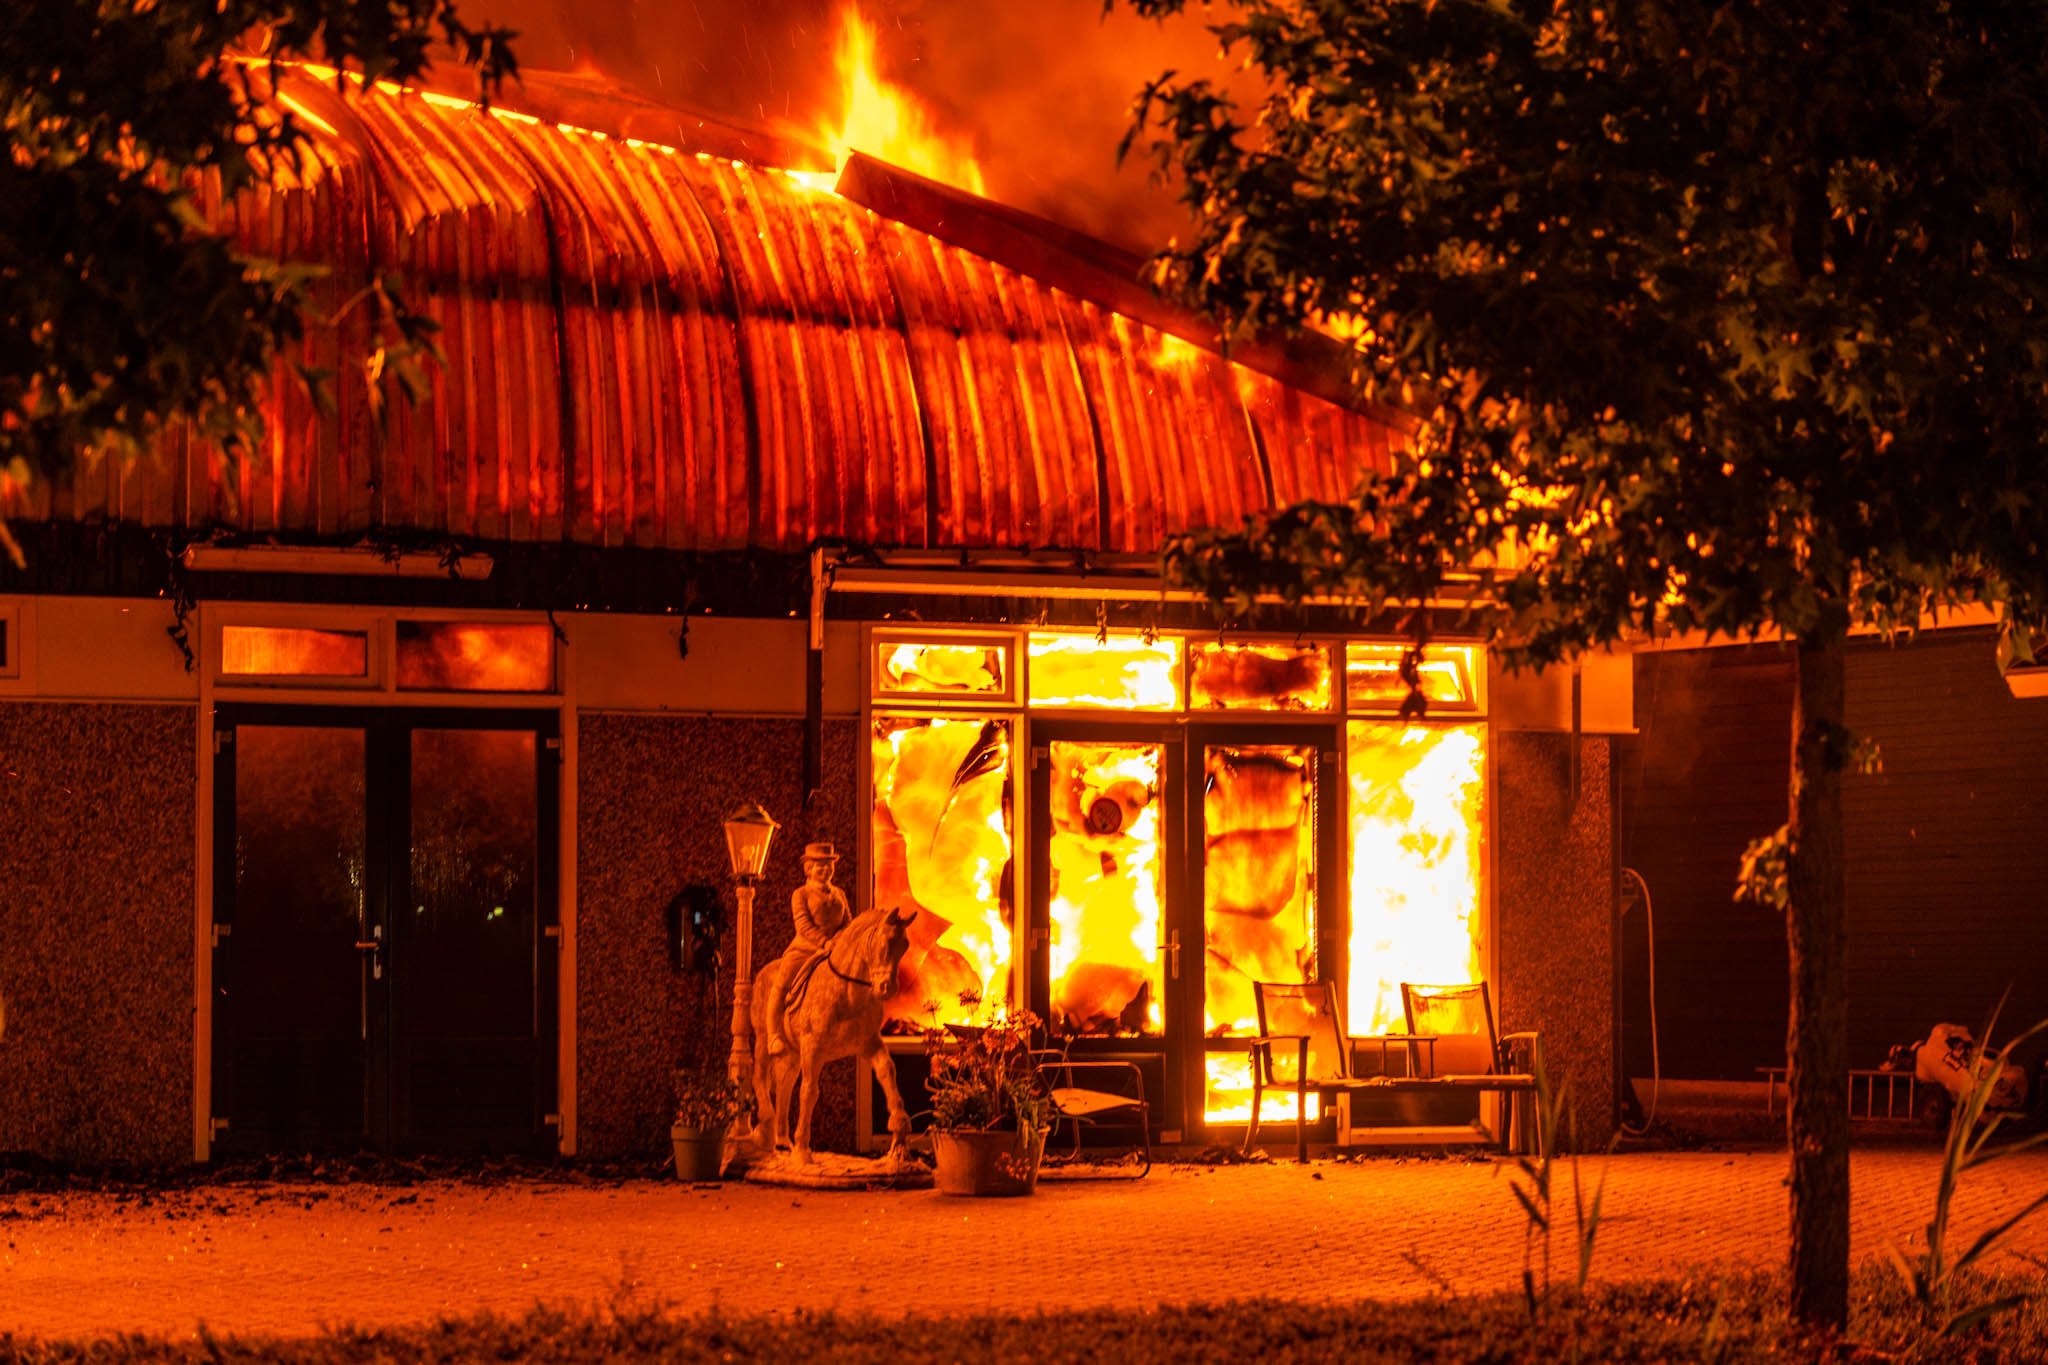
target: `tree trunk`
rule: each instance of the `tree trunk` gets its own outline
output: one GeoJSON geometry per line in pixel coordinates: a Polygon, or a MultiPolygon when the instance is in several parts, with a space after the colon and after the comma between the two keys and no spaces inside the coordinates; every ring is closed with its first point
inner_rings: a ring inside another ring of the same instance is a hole
{"type": "Polygon", "coordinates": [[[1845,613],[1836,607],[1798,644],[1791,786],[1787,916],[1790,981],[1788,1032],[1788,1140],[1791,1162],[1790,1312],[1796,1322],[1837,1331],[1847,1327],[1850,1183],[1846,1079],[1848,1070],[1844,847],[1841,788],[1848,747],[1845,725],[1845,613]]]}

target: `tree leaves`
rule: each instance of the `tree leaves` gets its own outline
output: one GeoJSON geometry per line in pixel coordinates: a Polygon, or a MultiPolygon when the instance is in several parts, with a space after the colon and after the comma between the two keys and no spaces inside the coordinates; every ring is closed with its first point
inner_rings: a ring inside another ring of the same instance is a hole
{"type": "MultiPolygon", "coordinates": [[[[295,166],[305,135],[297,113],[273,98],[270,62],[309,58],[356,74],[334,78],[344,94],[360,79],[410,80],[424,69],[437,40],[475,70],[484,94],[516,70],[504,28],[467,26],[448,0],[74,0],[23,0],[0,30],[0,109],[8,150],[0,169],[0,468],[60,480],[90,458],[145,450],[172,421],[189,422],[199,439],[237,453],[260,445],[259,399],[281,356],[311,326],[331,325],[312,304],[318,267],[243,257],[209,226],[194,195],[230,196],[254,177],[295,166]]],[[[415,387],[419,362],[435,357],[427,320],[407,310],[394,283],[376,300],[368,353],[415,387]]]]}
{"type": "MultiPolygon", "coordinates": [[[[2048,610],[2048,479],[2037,434],[2048,426],[2047,276],[2026,228],[2048,214],[2048,15],[2019,4],[1952,10],[1711,6],[1671,1],[1618,8],[1444,5],[1404,0],[1239,0],[1220,13],[1217,38],[1264,83],[1245,109],[1208,83],[1167,74],[1144,90],[1128,146],[1176,173],[1199,231],[1156,259],[1157,275],[1231,334],[1312,326],[1352,339],[1360,395],[1409,410],[1418,423],[1395,470],[1366,478],[1348,504],[1295,507],[1170,545],[1167,571],[1234,612],[1258,598],[1344,593],[1376,607],[1424,602],[1456,585],[1497,654],[1508,664],[1545,664],[1620,639],[1680,632],[1737,637],[1814,629],[1822,599],[1847,599],[1857,626],[1912,630],[1931,609],[1989,600],[2038,628],[2048,610]]],[[[1179,0],[1131,0],[1140,13],[1174,12],[1179,0]]]]}

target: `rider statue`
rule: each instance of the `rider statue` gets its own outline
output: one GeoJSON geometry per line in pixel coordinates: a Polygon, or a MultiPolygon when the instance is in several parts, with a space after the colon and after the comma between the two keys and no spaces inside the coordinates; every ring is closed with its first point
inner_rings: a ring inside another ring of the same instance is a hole
{"type": "Polygon", "coordinates": [[[847,897],[832,881],[838,858],[831,842],[808,843],[801,862],[806,881],[792,894],[791,911],[795,936],[781,957],[788,967],[785,979],[789,984],[785,1002],[793,1005],[802,995],[816,966],[829,952],[832,939],[851,922],[852,914],[847,897]]]}

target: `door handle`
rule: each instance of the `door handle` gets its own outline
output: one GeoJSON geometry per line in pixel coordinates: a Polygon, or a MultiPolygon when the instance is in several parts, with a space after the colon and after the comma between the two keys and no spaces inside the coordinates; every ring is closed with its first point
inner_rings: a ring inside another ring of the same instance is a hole
{"type": "Polygon", "coordinates": [[[1169,955],[1169,968],[1171,979],[1179,980],[1179,973],[1181,945],[1178,929],[1170,932],[1167,941],[1157,944],[1158,949],[1169,955]]]}
{"type": "Polygon", "coordinates": [[[371,938],[367,940],[359,940],[354,943],[355,950],[369,955],[372,980],[381,980],[383,969],[382,953],[383,947],[383,925],[371,926],[371,938]]]}

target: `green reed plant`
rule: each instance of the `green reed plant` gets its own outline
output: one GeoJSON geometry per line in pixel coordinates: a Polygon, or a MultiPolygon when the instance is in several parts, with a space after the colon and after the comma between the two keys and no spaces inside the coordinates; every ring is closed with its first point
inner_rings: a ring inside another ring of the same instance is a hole
{"type": "Polygon", "coordinates": [[[1607,1171],[1604,1163],[1588,1200],[1581,1168],[1575,1107],[1572,1103],[1569,1082],[1553,1087],[1539,1045],[1531,1061],[1535,1085],[1536,1153],[1517,1157],[1510,1187],[1526,1218],[1522,1286],[1525,1305],[1532,1319],[1544,1315],[1553,1300],[1552,1239],[1563,1210],[1557,1206],[1560,1144],[1568,1149],[1571,1184],[1570,1208],[1575,1259],[1572,1287],[1574,1298],[1582,1298],[1590,1277],[1602,1212],[1607,1171]]]}
{"type": "Polygon", "coordinates": [[[1929,1320],[1941,1319],[1940,1336],[1951,1336],[2024,1304],[2028,1295],[2013,1294],[1987,1299],[1951,1312],[1960,1279],[1994,1250],[2029,1216],[2048,1205],[2048,1190],[2041,1193],[2007,1217],[1984,1230],[1961,1254],[1950,1259],[1947,1243],[1955,1196],[1964,1173],[2048,1142],[2048,1130],[1996,1146],[1991,1142],[2009,1114],[1988,1109],[2004,1064],[2021,1045],[2048,1029],[2048,1019],[2038,1022],[1995,1051],[1990,1040],[2006,1001],[2001,997],[1965,1062],[1971,1086],[1951,1111],[1932,1217],[1926,1229],[1926,1248],[1911,1260],[1895,1243],[1886,1248],[1915,1303],[1929,1320]]]}

